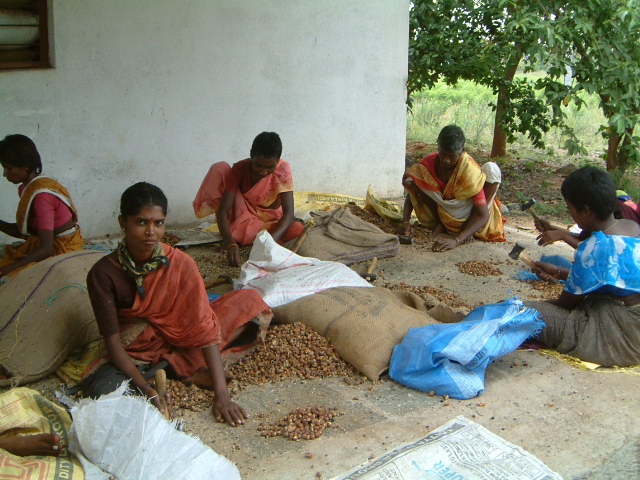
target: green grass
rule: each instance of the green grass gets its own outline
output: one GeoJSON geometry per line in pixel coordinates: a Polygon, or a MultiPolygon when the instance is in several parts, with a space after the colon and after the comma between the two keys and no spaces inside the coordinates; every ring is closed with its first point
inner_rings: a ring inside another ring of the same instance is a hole
{"type": "MultiPolygon", "coordinates": [[[[490,105],[495,96],[490,89],[469,81],[461,81],[455,86],[449,86],[440,82],[432,89],[419,92],[413,95],[413,109],[408,115],[407,130],[407,139],[434,143],[441,128],[448,124],[458,124],[465,132],[470,148],[490,150],[492,142],[495,114],[490,105]]],[[[597,95],[585,97],[586,106],[577,111],[573,103],[566,109],[568,125],[572,127],[591,155],[584,157],[574,157],[571,161],[576,164],[598,157],[607,145],[598,130],[604,118],[598,104],[597,95]]],[[[547,149],[538,151],[545,157],[566,156],[562,148],[565,141],[559,129],[551,129],[544,138],[547,149]]],[[[533,148],[528,139],[520,134],[514,143],[508,146],[509,153],[517,155],[522,151],[530,152],[533,148]]],[[[530,78],[539,78],[543,72],[532,72],[525,75],[530,78]]]]}

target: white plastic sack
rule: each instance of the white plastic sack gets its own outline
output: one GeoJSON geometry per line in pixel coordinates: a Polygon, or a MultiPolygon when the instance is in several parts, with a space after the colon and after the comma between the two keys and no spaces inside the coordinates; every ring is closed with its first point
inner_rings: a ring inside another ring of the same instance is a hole
{"type": "Polygon", "coordinates": [[[340,287],[372,287],[369,283],[353,270],[341,263],[300,256],[277,244],[266,230],[258,234],[252,248],[249,259],[242,266],[239,282],[243,288],[252,288],[258,290],[265,302],[272,308],[287,304],[295,300],[329,288],[340,287]]]}
{"type": "Polygon", "coordinates": [[[76,437],[71,443],[72,453],[86,457],[90,462],[121,480],[146,480],[150,479],[167,480],[208,480],[212,479],[239,480],[241,476],[234,464],[205,445],[198,439],[176,430],[175,425],[165,420],[161,413],[147,401],[139,397],[123,395],[129,383],[124,383],[114,392],[94,399],[83,399],[71,409],[73,424],[70,434],[76,437]]]}

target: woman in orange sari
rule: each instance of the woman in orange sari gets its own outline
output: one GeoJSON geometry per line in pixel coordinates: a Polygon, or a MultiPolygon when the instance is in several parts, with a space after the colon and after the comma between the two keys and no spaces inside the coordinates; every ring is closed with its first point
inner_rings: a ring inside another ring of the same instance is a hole
{"type": "Polygon", "coordinates": [[[500,171],[497,165],[490,162],[481,167],[464,151],[465,137],[461,127],[450,125],[443,128],[438,137],[439,152],[425,156],[424,160],[408,168],[403,178],[403,185],[408,193],[405,200],[401,234],[409,235],[411,214],[414,209],[420,223],[432,228],[435,239],[433,251],[442,251],[455,248],[473,236],[486,241],[501,242],[505,240],[501,205],[496,195],[501,178],[500,171]]]}
{"type": "Polygon", "coordinates": [[[141,181],[129,188],[122,194],[119,222],[125,234],[117,249],[97,262],[88,273],[87,283],[90,300],[106,349],[108,361],[83,380],[82,387],[85,395],[94,397],[115,390],[122,380],[131,379],[133,385],[160,408],[162,405],[154,386],[148,382],[158,368],[167,367],[176,378],[205,387],[213,388],[215,395],[214,415],[234,426],[242,424],[247,417],[244,409],[232,401],[227,388],[220,349],[231,344],[243,327],[249,327],[253,318],[272,313],[256,290],[236,290],[210,304],[201,275],[193,259],[185,253],[160,242],[165,230],[167,199],[158,187],[141,181]]]}
{"type": "Polygon", "coordinates": [[[10,183],[19,184],[18,191],[20,198],[16,215],[16,223],[0,221],[0,231],[13,237],[26,239],[18,246],[6,245],[0,262],[0,278],[9,275],[13,275],[31,264],[45,259],[51,256],[58,255],[82,248],[83,240],[77,221],[77,213],[67,189],[56,180],[41,174],[42,169],[41,158],[33,141],[24,135],[9,135],[0,142],[0,163],[3,168],[3,174],[10,183]]]}
{"type": "Polygon", "coordinates": [[[217,222],[229,263],[235,266],[240,266],[239,246],[253,243],[257,234],[262,230],[267,229],[273,238],[281,244],[299,236],[304,229],[303,223],[294,219],[293,182],[289,163],[280,158],[282,151],[282,144],[279,136],[274,132],[263,132],[254,139],[250,152],[250,158],[237,162],[231,167],[225,161],[213,164],[202,183],[193,203],[195,214],[200,218],[215,213],[217,222]]]}

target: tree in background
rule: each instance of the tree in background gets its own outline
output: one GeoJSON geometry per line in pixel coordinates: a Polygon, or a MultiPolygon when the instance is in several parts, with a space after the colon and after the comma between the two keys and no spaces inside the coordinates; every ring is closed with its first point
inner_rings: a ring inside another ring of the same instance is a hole
{"type": "Polygon", "coordinates": [[[600,129],[608,142],[607,169],[623,172],[631,164],[639,161],[638,140],[633,134],[638,118],[638,99],[636,95],[640,65],[640,0],[582,0],[578,2],[555,0],[528,1],[522,0],[414,0],[410,17],[408,93],[433,87],[440,79],[451,85],[464,78],[492,88],[497,97],[494,107],[496,113],[491,157],[506,156],[506,141],[513,141],[516,133],[526,134],[535,147],[544,147],[543,136],[552,126],[561,128],[567,140],[565,145],[572,154],[583,150],[573,132],[565,123],[564,107],[573,101],[579,109],[584,103],[579,92],[597,93],[608,123],[600,129]],[[515,79],[515,72],[522,61],[526,72],[541,64],[548,74],[534,83],[526,79],[515,79]],[[566,86],[564,80],[572,72],[574,78],[566,86]]]}
{"type": "Polygon", "coordinates": [[[508,5],[504,0],[418,0],[413,2],[410,20],[408,94],[426,88],[432,88],[440,79],[451,85],[462,79],[469,80],[491,88],[496,93],[494,132],[491,157],[505,156],[507,141],[512,141],[516,133],[526,134],[535,147],[544,147],[543,135],[552,126],[552,117],[548,116],[546,104],[536,97],[533,83],[524,79],[514,80],[516,71],[522,59],[538,46],[537,31],[524,32],[508,27],[512,9],[520,8],[526,12],[540,17],[547,14],[538,2],[521,2],[521,6],[508,5]]]}
{"type": "MultiPolygon", "coordinates": [[[[555,18],[542,21],[529,16],[514,15],[512,25],[534,30],[540,39],[541,48],[538,54],[538,60],[547,66],[547,76],[539,80],[537,85],[550,105],[555,122],[561,122],[563,106],[573,101],[579,109],[584,103],[581,92],[598,95],[606,123],[599,128],[607,143],[607,151],[605,157],[607,169],[621,175],[631,166],[640,163],[640,139],[634,132],[640,116],[640,99],[637,94],[640,81],[640,0],[583,0],[579,2],[556,2],[555,10],[559,12],[555,18]],[[566,86],[561,79],[570,67],[573,75],[573,82],[566,86]]],[[[569,144],[569,152],[576,146],[569,144]]]]}

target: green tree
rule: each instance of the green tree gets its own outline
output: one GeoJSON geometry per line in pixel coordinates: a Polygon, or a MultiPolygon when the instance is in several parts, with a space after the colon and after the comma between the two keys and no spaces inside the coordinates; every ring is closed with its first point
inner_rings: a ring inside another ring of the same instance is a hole
{"type": "MultiPolygon", "coordinates": [[[[556,1],[554,6],[557,16],[543,20],[516,13],[512,19],[514,29],[535,31],[540,40],[541,48],[537,55],[538,60],[548,66],[548,75],[538,81],[537,88],[542,90],[547,101],[552,108],[553,122],[562,124],[563,108],[570,102],[574,102],[579,108],[583,103],[581,92],[598,95],[606,121],[600,128],[600,132],[607,141],[607,150],[604,156],[608,170],[622,174],[632,165],[640,163],[639,139],[635,132],[640,116],[640,100],[638,93],[640,78],[640,0],[582,0],[578,2],[556,1]],[[562,80],[566,72],[572,72],[573,80],[568,86],[562,80]]],[[[567,146],[574,151],[576,146],[569,141],[567,146]]]]}
{"type": "Polygon", "coordinates": [[[442,79],[448,84],[455,84],[459,79],[471,80],[491,88],[497,96],[494,106],[495,115],[492,157],[506,155],[507,140],[512,141],[517,132],[526,134],[535,146],[544,147],[543,134],[552,126],[552,120],[543,101],[536,97],[533,83],[523,79],[513,81],[521,60],[538,44],[535,31],[524,32],[520,29],[511,28],[509,23],[514,9],[540,17],[548,15],[538,2],[519,1],[511,5],[502,0],[418,0],[413,2],[410,19],[408,94],[433,86],[442,79]]]}
{"type": "Polygon", "coordinates": [[[598,95],[607,123],[600,128],[608,143],[606,155],[607,169],[623,172],[632,164],[640,162],[638,138],[634,133],[639,117],[637,89],[640,75],[640,0],[543,0],[536,2],[521,0],[414,0],[410,17],[408,93],[431,87],[440,79],[452,85],[462,78],[491,87],[497,95],[492,157],[506,155],[506,141],[512,141],[517,132],[526,134],[535,147],[544,147],[543,135],[552,126],[561,128],[566,136],[569,153],[576,153],[582,150],[572,130],[566,126],[564,108],[572,101],[579,107],[584,104],[580,92],[598,95]],[[535,83],[513,77],[520,62],[524,62],[526,72],[538,64],[546,67],[547,75],[535,83]],[[565,84],[567,74],[572,74],[572,81],[565,84]]]}

